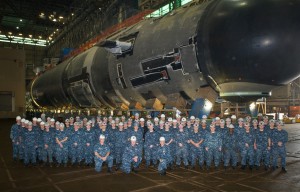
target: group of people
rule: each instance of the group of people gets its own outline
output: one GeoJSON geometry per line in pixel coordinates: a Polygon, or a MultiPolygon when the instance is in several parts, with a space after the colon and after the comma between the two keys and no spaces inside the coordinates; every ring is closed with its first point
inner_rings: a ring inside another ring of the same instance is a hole
{"type": "Polygon", "coordinates": [[[285,145],[288,140],[288,133],[282,129],[284,123],[270,119],[266,116],[253,119],[249,116],[237,119],[234,115],[224,120],[217,117],[209,121],[204,114],[201,119],[192,116],[188,118],[177,115],[174,119],[161,114],[159,118],[148,116],[144,119],[137,113],[133,118],[119,117],[91,117],[87,118],[73,117],[65,119],[64,123],[51,118],[34,118],[30,121],[16,116],[16,123],[12,125],[10,137],[13,145],[13,160],[22,160],[25,166],[32,165],[51,166],[69,166],[94,166],[97,172],[101,171],[103,163],[107,164],[108,172],[120,170],[126,173],[136,172],[144,159],[146,168],[153,165],[161,175],[165,175],[167,170],[180,167],[182,163],[186,169],[194,169],[198,166],[202,169],[210,170],[213,163],[216,170],[223,164],[224,169],[235,169],[238,165],[242,169],[258,169],[262,167],[266,170],[270,169],[274,170],[278,168],[278,158],[281,158],[281,169],[286,173],[286,152],[285,145]]]}

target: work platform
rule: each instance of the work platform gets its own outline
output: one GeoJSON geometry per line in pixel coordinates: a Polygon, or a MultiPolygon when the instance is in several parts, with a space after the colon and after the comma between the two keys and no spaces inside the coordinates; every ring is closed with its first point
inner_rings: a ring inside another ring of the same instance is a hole
{"type": "Polygon", "coordinates": [[[101,173],[97,173],[91,168],[42,168],[38,167],[34,168],[26,168],[20,163],[14,164],[12,160],[12,149],[9,137],[10,128],[14,120],[0,120],[0,139],[0,191],[24,191],[37,192],[56,191],[60,192],[67,191],[82,191],[86,192],[91,191],[101,191],[105,192],[114,191],[160,191],[164,192],[173,191],[227,191],[234,192],[232,191],[250,192],[248,191],[261,192],[267,191],[274,192],[300,192],[300,124],[285,125],[285,129],[289,132],[289,140],[287,144],[287,173],[282,173],[280,168],[273,172],[261,170],[252,170],[254,171],[247,170],[243,171],[239,169],[235,170],[230,170],[225,172],[222,168],[218,171],[212,170],[210,172],[202,171],[197,166],[196,170],[188,170],[181,168],[168,172],[166,176],[160,176],[154,168],[146,169],[142,165],[138,173],[125,174],[119,171],[112,174],[106,173],[106,167],[101,173]]]}

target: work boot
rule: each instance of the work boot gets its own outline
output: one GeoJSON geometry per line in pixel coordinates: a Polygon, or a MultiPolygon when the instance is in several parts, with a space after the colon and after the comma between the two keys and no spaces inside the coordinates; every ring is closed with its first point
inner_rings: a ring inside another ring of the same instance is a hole
{"type": "Polygon", "coordinates": [[[108,167],[107,173],[108,172],[109,173],[113,173],[113,171],[111,167],[108,167]]]}
{"type": "Polygon", "coordinates": [[[287,173],[287,169],[286,171],[285,167],[282,167],[282,171],[285,173],[287,173]]]}
{"type": "Polygon", "coordinates": [[[58,169],[60,167],[60,163],[57,163],[56,166],[58,169]]]}
{"type": "Polygon", "coordinates": [[[265,164],[264,170],[267,171],[268,170],[268,166],[266,165],[265,164]]]}
{"type": "Polygon", "coordinates": [[[249,167],[249,171],[250,169],[252,172],[253,168],[253,165],[250,165],[249,167]]]}
{"type": "Polygon", "coordinates": [[[247,165],[242,165],[241,168],[243,170],[245,170],[246,166],[247,165]]]}
{"type": "Polygon", "coordinates": [[[224,166],[225,172],[227,170],[228,166],[224,166]]]}
{"type": "Polygon", "coordinates": [[[236,168],[236,166],[232,166],[232,169],[235,170],[236,168]]]}
{"type": "Polygon", "coordinates": [[[275,171],[276,170],[276,166],[272,166],[272,171],[275,171]]]}
{"type": "Polygon", "coordinates": [[[185,167],[184,165],[185,169],[189,169],[188,168],[187,164],[185,167]]]}
{"type": "Polygon", "coordinates": [[[132,170],[134,173],[138,173],[137,169],[133,167],[132,170]]]}

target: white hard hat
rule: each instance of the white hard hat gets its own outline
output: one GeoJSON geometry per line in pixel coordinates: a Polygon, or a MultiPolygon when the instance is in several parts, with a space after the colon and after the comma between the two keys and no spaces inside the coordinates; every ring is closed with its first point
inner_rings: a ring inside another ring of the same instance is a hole
{"type": "Polygon", "coordinates": [[[105,139],[105,135],[101,134],[99,138],[101,139],[105,139]]]}
{"type": "Polygon", "coordinates": [[[135,136],[131,136],[130,140],[132,141],[136,141],[136,137],[135,136]]]}
{"type": "Polygon", "coordinates": [[[195,119],[195,116],[191,116],[190,119],[193,120],[195,119]]]}
{"type": "Polygon", "coordinates": [[[40,118],[38,118],[37,121],[40,122],[43,120],[40,118]]]}
{"type": "Polygon", "coordinates": [[[161,117],[165,117],[165,114],[161,114],[161,117]]]}
{"type": "Polygon", "coordinates": [[[215,120],[220,120],[220,117],[216,117],[215,120]]]}
{"type": "Polygon", "coordinates": [[[33,117],[32,121],[37,121],[37,118],[35,117],[33,117]]]}
{"type": "Polygon", "coordinates": [[[173,119],[172,118],[168,118],[168,121],[171,122],[172,122],[173,119]]]}
{"type": "Polygon", "coordinates": [[[39,124],[41,125],[45,125],[45,123],[43,121],[39,124]]]}
{"type": "Polygon", "coordinates": [[[18,116],[17,115],[16,120],[21,120],[21,118],[22,117],[18,116]]]}
{"type": "Polygon", "coordinates": [[[173,123],[177,123],[177,120],[175,119],[173,119],[173,123]]]}
{"type": "Polygon", "coordinates": [[[165,141],[165,137],[160,137],[159,141],[165,141]]]}
{"type": "Polygon", "coordinates": [[[30,122],[27,120],[26,119],[24,123],[27,124],[30,122]]]}
{"type": "Polygon", "coordinates": [[[143,121],[141,122],[145,121],[144,118],[140,118],[140,121],[143,121]]]}
{"type": "Polygon", "coordinates": [[[186,118],[184,117],[180,120],[183,122],[187,121],[186,120],[186,118]]]}
{"type": "Polygon", "coordinates": [[[23,118],[21,120],[22,123],[25,123],[26,120],[23,118]]]}
{"type": "Polygon", "coordinates": [[[55,119],[51,118],[50,120],[51,122],[55,122],[55,119]]]}
{"type": "Polygon", "coordinates": [[[122,121],[121,123],[120,121],[119,126],[123,126],[124,125],[122,121]]]}
{"type": "Polygon", "coordinates": [[[202,115],[202,119],[207,119],[207,115],[202,115]]]}
{"type": "Polygon", "coordinates": [[[232,115],[231,118],[232,119],[236,119],[236,115],[232,115]]]}
{"type": "Polygon", "coordinates": [[[154,121],[158,121],[160,120],[156,117],[155,116],[154,121]]]}
{"type": "Polygon", "coordinates": [[[231,124],[230,123],[229,128],[235,128],[233,124],[231,124]]]}

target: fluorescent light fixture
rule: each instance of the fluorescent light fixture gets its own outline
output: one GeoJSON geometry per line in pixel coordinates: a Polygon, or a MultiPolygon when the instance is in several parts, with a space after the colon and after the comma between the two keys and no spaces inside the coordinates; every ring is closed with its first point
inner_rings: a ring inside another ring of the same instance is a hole
{"type": "Polygon", "coordinates": [[[9,43],[22,44],[30,45],[41,46],[47,46],[47,41],[42,39],[35,39],[22,37],[12,36],[8,37],[5,35],[0,35],[0,42],[5,42],[9,43]]]}

